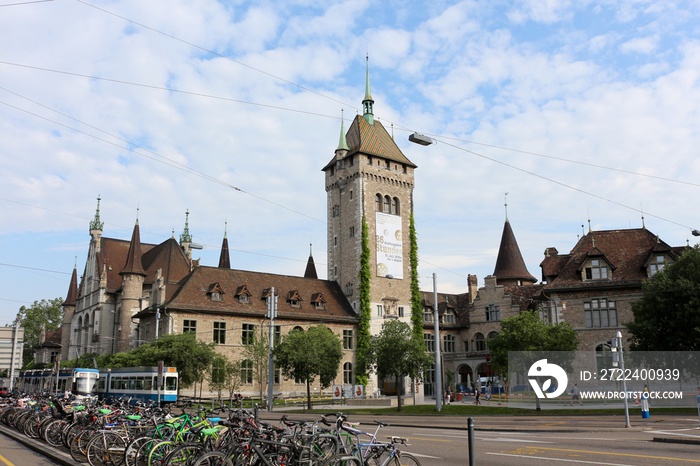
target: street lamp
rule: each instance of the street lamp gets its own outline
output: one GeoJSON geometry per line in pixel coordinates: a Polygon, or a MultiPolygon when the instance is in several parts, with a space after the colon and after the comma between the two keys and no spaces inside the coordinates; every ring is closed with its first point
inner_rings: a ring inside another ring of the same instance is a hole
{"type": "MultiPolygon", "coordinates": [[[[615,337],[612,342],[613,344],[611,349],[614,351],[613,356],[613,366],[615,366],[617,361],[619,363],[620,371],[624,376],[625,372],[621,331],[618,330],[615,337]]],[[[626,428],[631,428],[629,416],[627,386],[625,378],[623,375],[622,380],[624,399],[625,423],[626,428]]]]}
{"type": "MultiPolygon", "coordinates": [[[[436,407],[437,412],[441,412],[442,406],[443,389],[442,382],[442,370],[440,344],[439,331],[439,318],[438,305],[436,277],[436,273],[433,273],[433,290],[434,312],[434,333],[435,365],[436,407]]],[[[427,146],[437,142],[428,136],[415,132],[408,136],[409,141],[423,146],[427,146]]]]}
{"type": "Polygon", "coordinates": [[[420,145],[427,146],[432,144],[435,143],[435,140],[425,135],[415,132],[410,135],[409,136],[409,141],[420,145]]]}
{"type": "Polygon", "coordinates": [[[434,347],[435,351],[435,374],[436,396],[436,411],[440,413],[442,406],[442,398],[443,394],[441,360],[439,325],[438,299],[437,292],[436,273],[433,273],[433,290],[434,312],[434,333],[435,343],[434,347]]]}

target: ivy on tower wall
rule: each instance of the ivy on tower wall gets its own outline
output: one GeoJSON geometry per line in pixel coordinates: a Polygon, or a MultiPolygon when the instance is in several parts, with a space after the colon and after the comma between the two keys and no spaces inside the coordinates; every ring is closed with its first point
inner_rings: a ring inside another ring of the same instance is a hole
{"type": "Polygon", "coordinates": [[[356,362],[356,383],[366,386],[368,382],[368,376],[371,353],[371,337],[370,333],[371,305],[370,296],[371,278],[370,255],[368,226],[364,215],[362,221],[361,253],[360,258],[359,282],[360,304],[360,315],[358,328],[356,362]]]}
{"type": "Polygon", "coordinates": [[[419,285],[418,266],[418,245],[413,213],[411,213],[410,220],[409,234],[410,250],[410,278],[411,282],[410,286],[411,296],[411,320],[413,336],[423,342],[423,309],[419,285]]]}

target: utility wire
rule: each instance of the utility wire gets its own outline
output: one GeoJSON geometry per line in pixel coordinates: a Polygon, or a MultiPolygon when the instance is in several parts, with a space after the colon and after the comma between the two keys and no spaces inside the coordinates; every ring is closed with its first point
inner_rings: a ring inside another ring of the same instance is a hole
{"type": "Polygon", "coordinates": [[[125,143],[126,146],[121,145],[73,127],[64,124],[33,112],[28,111],[8,103],[0,101],[0,103],[14,109],[28,114],[95,139],[133,153],[140,156],[194,175],[221,185],[297,214],[312,220],[325,224],[326,222],[291,208],[249,192],[243,189],[218,179],[214,177],[170,159],[155,152],[124,139],[116,135],[108,133],[88,124],[69,117],[89,127],[109,135],[125,143]],[[138,148],[155,156],[148,155],[134,149],[138,148]]]}
{"type": "Polygon", "coordinates": [[[91,4],[82,0],[75,0],[78,2],[102,12],[139,26],[161,35],[190,46],[218,57],[223,58],[239,65],[247,68],[303,90],[309,92],[340,104],[349,108],[357,108],[351,105],[324,94],[258,68],[249,65],[196,44],[151,27],[144,24],[91,4]]]}
{"type": "MultiPolygon", "coordinates": [[[[467,149],[442,141],[442,143],[458,150],[463,151],[484,159],[530,175],[583,194],[599,199],[636,212],[640,210],[622,203],[599,195],[545,176],[510,164],[479,153],[471,150],[467,149]]],[[[674,221],[645,211],[644,214],[672,224],[693,230],[693,227],[688,226],[674,221]]]]}

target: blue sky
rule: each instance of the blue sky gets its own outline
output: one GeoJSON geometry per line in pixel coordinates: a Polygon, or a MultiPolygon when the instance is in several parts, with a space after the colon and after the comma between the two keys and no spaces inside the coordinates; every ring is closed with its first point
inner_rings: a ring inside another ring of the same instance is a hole
{"type": "Polygon", "coordinates": [[[386,1],[283,1],[129,1],[64,0],[42,2],[0,1],[0,161],[4,174],[0,189],[0,325],[13,321],[19,307],[44,298],[65,297],[74,263],[83,272],[89,241],[88,226],[100,194],[104,236],[128,239],[138,212],[143,241],[157,243],[182,232],[187,209],[192,238],[206,247],[194,255],[206,265],[216,265],[226,223],[233,267],[274,273],[302,275],[311,242],[319,274],[326,277],[326,197],[322,169],[337,145],[342,110],[347,124],[359,110],[364,93],[365,57],[368,53],[375,115],[391,131],[404,153],[418,166],[414,191],[422,289],[432,290],[431,273],[437,273],[440,292],[464,292],[467,274],[477,274],[480,283],[493,271],[505,216],[504,205],[507,192],[508,216],[531,274],[540,277],[539,265],[548,246],[568,253],[584,230],[629,228],[644,225],[671,245],[696,244],[690,230],[700,227],[695,200],[700,193],[700,5],[693,1],[386,1]],[[424,148],[406,140],[413,130],[430,135],[438,143],[424,148]]]}

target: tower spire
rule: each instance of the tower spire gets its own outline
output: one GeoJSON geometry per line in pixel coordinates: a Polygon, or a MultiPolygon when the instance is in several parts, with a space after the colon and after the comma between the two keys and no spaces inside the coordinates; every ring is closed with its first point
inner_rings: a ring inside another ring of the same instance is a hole
{"type": "Polygon", "coordinates": [[[363,102],[363,115],[367,122],[373,125],[374,121],[373,110],[373,105],[374,101],[371,96],[370,86],[369,67],[369,59],[367,53],[366,58],[366,85],[365,96],[363,102]]]}
{"type": "Polygon", "coordinates": [[[231,269],[230,262],[230,258],[228,241],[227,236],[227,222],[225,222],[225,229],[219,261],[218,268],[231,269]]]}
{"type": "Polygon", "coordinates": [[[103,223],[100,219],[100,204],[101,198],[99,194],[98,194],[96,211],[94,219],[90,222],[90,230],[93,231],[93,230],[98,231],[102,231],[104,222],[103,223]]]}
{"type": "Polygon", "coordinates": [[[347,143],[345,131],[344,126],[344,112],[342,108],[341,110],[341,126],[340,130],[339,143],[337,148],[336,151],[341,150],[345,150],[345,151],[349,150],[348,144],[347,143]]]}
{"type": "Polygon", "coordinates": [[[310,242],[310,252],[306,268],[304,274],[304,278],[310,278],[317,279],[318,277],[312,253],[312,245],[310,242]]]}
{"type": "Polygon", "coordinates": [[[192,240],[189,229],[188,224],[189,211],[187,209],[186,211],[186,217],[185,226],[183,232],[180,236],[180,242],[181,244],[185,243],[189,243],[188,244],[192,242],[192,240]]]}

